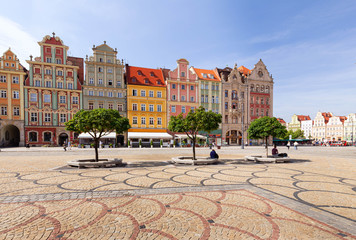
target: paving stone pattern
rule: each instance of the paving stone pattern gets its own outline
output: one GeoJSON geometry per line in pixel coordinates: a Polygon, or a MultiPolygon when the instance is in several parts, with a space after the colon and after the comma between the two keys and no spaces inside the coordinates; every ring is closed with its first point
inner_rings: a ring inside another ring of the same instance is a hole
{"type": "Polygon", "coordinates": [[[223,164],[206,166],[176,166],[165,163],[142,165],[133,163],[124,168],[96,169],[69,169],[65,167],[54,170],[30,171],[0,171],[0,239],[356,239],[356,179],[344,176],[335,176],[294,166],[293,164],[257,164],[238,161],[232,162],[227,161],[223,164]]]}

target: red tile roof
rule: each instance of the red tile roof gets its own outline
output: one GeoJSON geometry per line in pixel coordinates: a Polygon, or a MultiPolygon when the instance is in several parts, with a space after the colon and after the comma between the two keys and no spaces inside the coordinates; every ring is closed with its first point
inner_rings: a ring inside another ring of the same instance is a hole
{"type": "Polygon", "coordinates": [[[322,113],[321,113],[325,120],[325,123],[328,123],[329,119],[329,118],[333,116],[330,112],[326,113],[328,112],[324,112],[322,113]]]}
{"type": "Polygon", "coordinates": [[[347,117],[345,116],[339,116],[341,122],[344,123],[345,120],[347,120],[347,117]]]}
{"type": "Polygon", "coordinates": [[[311,120],[310,116],[304,115],[297,115],[298,119],[298,121],[302,121],[311,120]]]}
{"type": "Polygon", "coordinates": [[[155,69],[139,67],[131,66],[126,65],[126,74],[127,84],[140,85],[152,86],[159,87],[166,87],[164,79],[162,70],[160,69],[155,69]]]}
{"type": "Polygon", "coordinates": [[[283,124],[287,123],[281,118],[277,118],[277,120],[281,123],[285,123],[283,124]]]}
{"type": "Polygon", "coordinates": [[[240,72],[246,76],[250,74],[251,74],[252,71],[242,65],[243,66],[241,66],[237,68],[240,72]]]}
{"type": "Polygon", "coordinates": [[[217,75],[214,70],[201,69],[195,68],[193,67],[194,70],[198,76],[199,79],[211,81],[215,81],[220,82],[221,80],[217,75]],[[212,78],[208,77],[211,75],[214,77],[212,78]],[[204,75],[205,73],[207,77],[204,77],[204,75]]]}

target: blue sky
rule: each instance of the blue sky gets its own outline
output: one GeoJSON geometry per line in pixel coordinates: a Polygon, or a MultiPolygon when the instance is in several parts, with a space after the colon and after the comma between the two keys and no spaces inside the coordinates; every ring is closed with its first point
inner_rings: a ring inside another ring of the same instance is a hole
{"type": "Polygon", "coordinates": [[[274,79],[274,116],[283,118],[289,123],[293,114],[304,114],[314,118],[318,111],[329,111],[337,115],[346,115],[356,110],[356,0],[307,0],[281,1],[247,0],[180,0],[162,0],[98,1],[80,0],[64,1],[30,0],[28,1],[8,1],[2,4],[3,11],[0,16],[0,53],[11,47],[19,57],[23,65],[27,66],[26,60],[31,53],[34,57],[40,55],[37,43],[46,35],[50,35],[53,31],[70,47],[69,52],[72,56],[84,57],[92,54],[91,46],[101,44],[105,39],[111,47],[118,49],[118,57],[126,60],[130,65],[155,68],[160,67],[175,68],[177,59],[186,58],[192,66],[210,69],[217,67],[232,66],[236,63],[252,69],[261,57],[274,79]]]}

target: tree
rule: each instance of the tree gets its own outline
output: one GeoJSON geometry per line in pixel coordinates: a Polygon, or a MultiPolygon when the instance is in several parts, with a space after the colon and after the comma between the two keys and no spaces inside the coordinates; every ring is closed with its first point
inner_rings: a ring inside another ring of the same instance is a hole
{"type": "Polygon", "coordinates": [[[250,126],[248,130],[248,134],[249,138],[256,139],[265,139],[266,141],[266,157],[268,157],[268,137],[273,136],[271,137],[284,138],[287,132],[286,127],[281,124],[275,117],[271,118],[271,117],[266,116],[261,118],[260,118],[253,121],[250,126]]]}
{"type": "Polygon", "coordinates": [[[292,135],[292,139],[305,138],[304,135],[304,131],[303,131],[300,129],[295,130],[297,131],[289,130],[284,138],[287,139],[289,139],[289,136],[292,135]]]}
{"type": "Polygon", "coordinates": [[[130,127],[128,119],[120,116],[119,111],[111,109],[95,109],[93,110],[81,110],[74,115],[72,119],[65,123],[66,127],[66,130],[72,131],[78,133],[88,133],[92,137],[94,141],[95,153],[95,161],[98,161],[98,147],[101,137],[105,136],[114,131],[117,133],[121,133],[128,130],[130,127]]]}
{"type": "Polygon", "coordinates": [[[204,107],[200,107],[194,111],[190,111],[185,118],[182,114],[175,116],[171,116],[168,128],[170,131],[177,132],[183,132],[192,140],[193,152],[193,160],[196,160],[195,147],[197,139],[197,135],[199,131],[205,131],[209,132],[218,129],[220,124],[222,120],[222,116],[211,111],[205,111],[204,107]]]}

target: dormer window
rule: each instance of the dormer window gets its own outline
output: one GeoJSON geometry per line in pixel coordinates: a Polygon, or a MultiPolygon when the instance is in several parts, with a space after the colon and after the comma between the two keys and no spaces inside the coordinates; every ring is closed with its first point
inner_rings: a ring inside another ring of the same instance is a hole
{"type": "Polygon", "coordinates": [[[214,75],[213,74],[209,74],[209,78],[212,79],[214,79],[214,75]]]}
{"type": "Polygon", "coordinates": [[[160,85],[161,85],[161,81],[159,80],[157,80],[157,84],[160,85]]]}
{"type": "Polygon", "coordinates": [[[130,80],[132,80],[132,82],[136,82],[136,78],[134,77],[130,80]]]}
{"type": "Polygon", "coordinates": [[[207,74],[205,73],[201,74],[203,75],[203,78],[207,78],[207,74]]]}
{"type": "Polygon", "coordinates": [[[7,58],[10,60],[13,58],[10,56],[7,58]]]}
{"type": "Polygon", "coordinates": [[[151,71],[150,76],[154,77],[155,76],[153,72],[152,73],[151,71]]]}
{"type": "Polygon", "coordinates": [[[148,79],[145,79],[145,83],[148,84],[150,83],[148,79]]]}
{"type": "Polygon", "coordinates": [[[140,70],[138,71],[137,72],[138,75],[143,75],[141,71],[140,70]]]}

